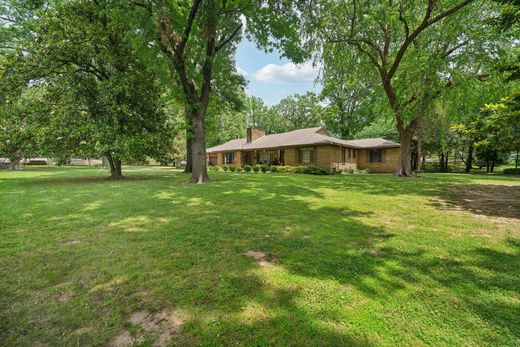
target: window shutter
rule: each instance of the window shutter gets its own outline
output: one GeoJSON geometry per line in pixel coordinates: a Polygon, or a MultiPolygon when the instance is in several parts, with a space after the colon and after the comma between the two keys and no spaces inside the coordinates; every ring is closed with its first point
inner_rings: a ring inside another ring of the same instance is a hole
{"type": "Polygon", "coordinates": [[[386,162],[386,151],[387,150],[383,149],[381,151],[381,160],[382,158],[381,162],[384,163],[386,162]]]}
{"type": "Polygon", "coordinates": [[[346,154],[347,148],[342,148],[342,162],[345,163],[346,161],[346,154]]]}
{"type": "Polygon", "coordinates": [[[299,151],[300,152],[299,148],[295,148],[295,155],[296,163],[300,163],[300,155],[299,151]]]}
{"type": "Polygon", "coordinates": [[[315,164],[316,162],[317,164],[317,147],[313,147],[312,154],[311,162],[315,164]]]}

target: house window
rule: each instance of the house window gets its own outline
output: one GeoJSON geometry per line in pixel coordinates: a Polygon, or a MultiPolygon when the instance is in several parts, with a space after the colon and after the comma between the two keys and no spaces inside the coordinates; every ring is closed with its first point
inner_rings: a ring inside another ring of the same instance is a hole
{"type": "Polygon", "coordinates": [[[270,163],[271,159],[271,152],[260,152],[259,155],[259,162],[264,163],[270,163]]]}
{"type": "Polygon", "coordinates": [[[369,151],[369,162],[372,163],[382,163],[383,161],[383,155],[384,153],[382,149],[375,149],[369,151]]]}
{"type": "Polygon", "coordinates": [[[224,164],[231,164],[235,162],[235,153],[233,152],[227,152],[229,153],[225,153],[224,158],[224,164]]]}
{"type": "Polygon", "coordinates": [[[313,152],[314,152],[313,148],[300,148],[299,151],[299,162],[301,163],[308,164],[313,162],[313,152]]]}
{"type": "Polygon", "coordinates": [[[355,149],[349,148],[345,148],[345,159],[347,160],[351,159],[355,159],[356,158],[357,150],[355,149]]]}

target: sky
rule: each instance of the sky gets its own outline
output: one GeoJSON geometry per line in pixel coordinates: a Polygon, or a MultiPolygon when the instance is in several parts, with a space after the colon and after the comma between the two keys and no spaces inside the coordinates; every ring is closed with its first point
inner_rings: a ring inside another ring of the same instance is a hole
{"type": "Polygon", "coordinates": [[[258,49],[255,44],[244,39],[238,46],[236,56],[236,62],[238,71],[248,80],[247,94],[262,98],[267,105],[273,105],[279,102],[283,98],[292,94],[303,94],[309,91],[320,92],[320,86],[315,84],[314,81],[318,74],[318,69],[314,67],[309,63],[297,66],[285,58],[280,58],[280,52],[266,53],[258,49]]]}

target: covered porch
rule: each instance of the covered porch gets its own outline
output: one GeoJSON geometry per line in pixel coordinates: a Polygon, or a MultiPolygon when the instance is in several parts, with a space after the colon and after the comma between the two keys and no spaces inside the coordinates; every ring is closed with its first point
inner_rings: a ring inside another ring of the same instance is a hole
{"type": "Polygon", "coordinates": [[[268,149],[264,150],[258,150],[246,151],[241,154],[243,158],[242,163],[245,165],[254,165],[258,164],[269,165],[285,165],[285,149],[268,149]]]}

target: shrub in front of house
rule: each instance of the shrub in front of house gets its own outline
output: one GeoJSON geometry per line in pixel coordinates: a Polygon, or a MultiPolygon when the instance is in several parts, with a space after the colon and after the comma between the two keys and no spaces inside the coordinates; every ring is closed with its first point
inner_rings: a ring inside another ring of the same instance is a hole
{"type": "Polygon", "coordinates": [[[253,172],[257,173],[259,172],[261,168],[260,169],[260,165],[256,164],[258,165],[254,165],[252,168],[253,172]]]}
{"type": "Polygon", "coordinates": [[[261,169],[262,173],[266,173],[268,170],[268,166],[266,165],[260,165],[260,171],[261,169]]]}
{"type": "Polygon", "coordinates": [[[271,166],[271,170],[272,172],[287,173],[291,173],[295,171],[296,167],[290,166],[271,166]],[[273,171],[273,167],[274,169],[276,171],[273,171]]]}
{"type": "Polygon", "coordinates": [[[278,167],[276,166],[271,166],[270,168],[270,172],[274,173],[278,172],[278,167]]]}
{"type": "Polygon", "coordinates": [[[323,168],[315,166],[302,166],[304,167],[299,167],[293,172],[297,173],[315,175],[328,175],[331,173],[330,172],[323,168]]]}
{"type": "Polygon", "coordinates": [[[227,172],[229,170],[229,166],[224,166],[222,167],[225,172],[227,172]]]}
{"type": "Polygon", "coordinates": [[[211,171],[219,171],[219,167],[217,166],[210,166],[207,168],[211,171]]]}
{"type": "Polygon", "coordinates": [[[246,173],[248,173],[252,171],[252,166],[250,165],[245,165],[244,168],[243,168],[246,173]]]}
{"type": "Polygon", "coordinates": [[[233,172],[237,171],[237,167],[233,166],[230,166],[229,169],[232,173],[233,172]]]}
{"type": "Polygon", "coordinates": [[[362,169],[352,168],[348,168],[341,172],[344,174],[364,174],[372,172],[369,170],[371,169],[362,169]]]}

